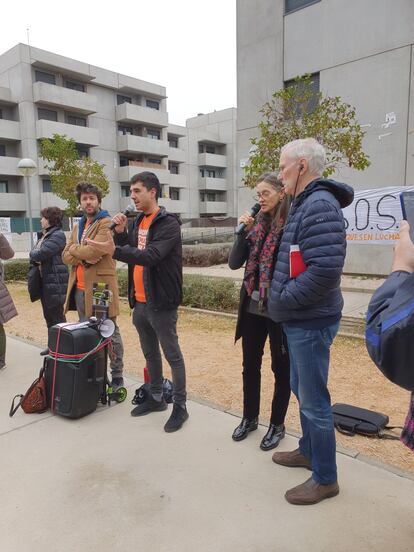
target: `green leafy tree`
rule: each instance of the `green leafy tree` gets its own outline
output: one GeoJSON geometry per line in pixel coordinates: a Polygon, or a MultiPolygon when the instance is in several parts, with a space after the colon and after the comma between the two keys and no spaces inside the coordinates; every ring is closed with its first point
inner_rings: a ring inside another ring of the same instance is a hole
{"type": "Polygon", "coordinates": [[[306,75],[295,79],[293,83],[285,88],[277,91],[272,96],[272,100],[266,103],[260,111],[262,119],[258,126],[260,133],[259,137],[251,139],[252,146],[249,163],[245,170],[244,182],[247,186],[254,187],[260,174],[269,171],[278,171],[280,152],[282,147],[291,140],[312,137],[319,141],[326,148],[327,162],[323,176],[327,177],[335,172],[342,164],[360,170],[365,170],[370,164],[368,157],[362,150],[362,141],[364,133],[356,118],[355,108],[342,101],[340,97],[329,97],[313,90],[311,76],[306,75]]]}
{"type": "Polygon", "coordinates": [[[100,164],[96,161],[88,157],[80,158],[75,141],[69,138],[64,135],[54,134],[52,139],[42,139],[40,145],[40,154],[45,161],[45,165],[49,170],[52,192],[68,204],[66,211],[69,216],[76,214],[78,210],[78,203],[75,194],[76,185],[80,182],[85,181],[89,182],[99,187],[102,191],[102,196],[107,195],[109,191],[109,183],[104,171],[104,165],[100,164]]]}

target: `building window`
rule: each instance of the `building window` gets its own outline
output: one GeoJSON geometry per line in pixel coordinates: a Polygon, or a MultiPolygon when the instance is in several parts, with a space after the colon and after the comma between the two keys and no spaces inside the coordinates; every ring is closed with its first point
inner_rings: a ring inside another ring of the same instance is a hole
{"type": "Polygon", "coordinates": [[[160,106],[159,101],[154,100],[146,99],[146,107],[153,109],[159,110],[160,108],[160,106]]]}
{"type": "Polygon", "coordinates": [[[54,74],[49,73],[37,70],[35,72],[35,78],[36,82],[42,82],[55,85],[56,83],[56,78],[54,74]]]}
{"type": "Polygon", "coordinates": [[[8,193],[8,181],[0,181],[0,193],[8,193]]]}
{"type": "Polygon", "coordinates": [[[130,187],[128,186],[121,186],[121,197],[130,197],[130,187]]]}
{"type": "Polygon", "coordinates": [[[178,163],[168,162],[168,167],[171,174],[179,174],[179,165],[178,163]]]}
{"type": "Polygon", "coordinates": [[[82,92],[85,92],[85,85],[82,83],[77,82],[69,80],[66,80],[65,82],[65,86],[66,88],[82,92]]]}
{"type": "Polygon", "coordinates": [[[42,119],[57,122],[57,112],[55,111],[43,108],[38,108],[38,119],[40,120],[42,119]]]}
{"type": "Polygon", "coordinates": [[[129,165],[129,159],[127,157],[121,156],[120,155],[119,162],[120,167],[124,167],[129,165]]]}
{"type": "Polygon", "coordinates": [[[201,177],[215,178],[216,176],[216,171],[212,169],[200,169],[200,173],[201,177]]]}
{"type": "Polygon", "coordinates": [[[215,202],[220,201],[220,199],[219,195],[214,193],[215,192],[200,191],[200,201],[203,202],[207,201],[210,202],[215,202]]]}
{"type": "Polygon", "coordinates": [[[204,153],[204,145],[200,143],[199,144],[199,153],[204,153]]]}
{"type": "Polygon", "coordinates": [[[42,191],[45,193],[51,193],[52,191],[51,183],[50,179],[42,179],[42,191]]]}
{"type": "Polygon", "coordinates": [[[315,3],[319,2],[321,0],[285,0],[285,14],[291,13],[292,12],[303,8],[315,3]]]}
{"type": "Polygon", "coordinates": [[[161,159],[157,158],[148,158],[148,163],[161,165],[161,159]]]}
{"type": "Polygon", "coordinates": [[[152,138],[150,139],[160,140],[161,135],[159,130],[151,128],[147,128],[147,137],[152,138]]]}
{"type": "Polygon", "coordinates": [[[206,153],[211,154],[215,154],[215,147],[212,145],[206,145],[205,149],[206,153]]]}
{"type": "MultiPolygon", "coordinates": [[[[308,104],[305,108],[305,112],[310,113],[314,111],[318,104],[318,95],[320,88],[320,73],[315,73],[311,75],[311,89],[314,94],[309,100],[308,104]]],[[[294,80],[284,81],[284,87],[285,89],[290,87],[297,86],[299,87],[299,91],[303,84],[294,80]]],[[[296,106],[296,116],[299,117],[302,115],[303,110],[303,106],[296,106]]]]}
{"type": "Polygon", "coordinates": [[[168,138],[169,142],[169,146],[172,148],[178,148],[178,138],[176,137],[169,136],[168,138]]]}
{"type": "Polygon", "coordinates": [[[0,119],[3,119],[3,111],[4,110],[0,109],[0,119]]]}
{"type": "Polygon", "coordinates": [[[82,159],[90,157],[90,152],[88,147],[76,144],[76,147],[79,157],[82,159]]]}
{"type": "Polygon", "coordinates": [[[123,135],[132,135],[133,133],[133,128],[128,126],[120,125],[118,125],[118,134],[123,135]]]}
{"type": "Polygon", "coordinates": [[[6,146],[2,144],[0,144],[0,156],[6,156],[6,146]]]}
{"type": "Polygon", "coordinates": [[[68,124],[85,127],[87,126],[87,118],[76,115],[67,115],[66,118],[66,123],[68,124]]]}
{"type": "Polygon", "coordinates": [[[180,198],[180,189],[178,188],[171,188],[170,186],[169,191],[169,196],[171,200],[179,200],[180,198]]]}
{"type": "Polygon", "coordinates": [[[127,96],[117,94],[117,105],[122,105],[120,104],[127,103],[132,104],[132,98],[127,96]]]}

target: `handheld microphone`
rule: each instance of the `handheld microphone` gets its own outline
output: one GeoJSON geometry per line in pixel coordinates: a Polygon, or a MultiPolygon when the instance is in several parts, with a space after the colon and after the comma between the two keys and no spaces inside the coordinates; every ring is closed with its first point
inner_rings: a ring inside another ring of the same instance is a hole
{"type": "MultiPolygon", "coordinates": [[[[135,205],[133,204],[129,204],[123,213],[126,216],[132,212],[136,211],[135,210],[135,205]]],[[[112,222],[109,227],[109,230],[114,230],[114,229],[117,225],[117,223],[116,222],[112,222]]]]}
{"type": "MultiPolygon", "coordinates": [[[[255,217],[258,212],[260,211],[261,207],[259,203],[257,203],[251,208],[250,212],[250,216],[253,217],[255,217]]],[[[237,227],[235,231],[235,234],[238,235],[243,232],[246,227],[246,224],[244,223],[240,223],[237,227]]]]}

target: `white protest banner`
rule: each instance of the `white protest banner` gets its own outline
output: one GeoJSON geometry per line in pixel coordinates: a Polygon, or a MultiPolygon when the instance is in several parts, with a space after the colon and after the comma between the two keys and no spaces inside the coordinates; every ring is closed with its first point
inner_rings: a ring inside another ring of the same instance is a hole
{"type": "Polygon", "coordinates": [[[8,217],[0,217],[0,232],[5,234],[8,233],[8,234],[11,233],[11,219],[8,217]]]}
{"type": "Polygon", "coordinates": [[[381,244],[392,243],[399,238],[399,224],[402,219],[402,214],[400,200],[400,192],[414,190],[414,186],[406,187],[397,186],[399,187],[390,187],[355,191],[354,202],[343,210],[345,220],[346,238],[349,243],[355,243],[368,245],[373,244],[381,244]]]}

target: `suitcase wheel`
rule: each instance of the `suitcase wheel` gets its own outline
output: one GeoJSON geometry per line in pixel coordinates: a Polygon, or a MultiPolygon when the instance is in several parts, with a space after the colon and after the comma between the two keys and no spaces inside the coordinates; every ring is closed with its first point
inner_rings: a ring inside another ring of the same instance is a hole
{"type": "Polygon", "coordinates": [[[127,397],[127,390],[125,387],[121,387],[119,388],[118,388],[117,392],[116,392],[118,396],[117,395],[116,401],[119,403],[125,401],[125,400],[127,397]]]}

